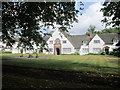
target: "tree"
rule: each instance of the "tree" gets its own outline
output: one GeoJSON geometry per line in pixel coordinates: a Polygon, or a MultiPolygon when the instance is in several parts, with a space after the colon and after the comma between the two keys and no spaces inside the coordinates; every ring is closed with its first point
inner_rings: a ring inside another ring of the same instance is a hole
{"type": "Polygon", "coordinates": [[[88,31],[94,33],[96,27],[92,25],[90,25],[88,29],[88,31]]]}
{"type": "Polygon", "coordinates": [[[107,28],[109,29],[104,29],[100,31],[95,31],[96,34],[100,34],[107,33],[120,33],[120,28],[107,28]]]}
{"type": "Polygon", "coordinates": [[[50,3],[42,2],[6,2],[2,2],[2,27],[2,34],[3,42],[7,43],[7,45],[11,46],[15,43],[15,39],[16,37],[19,38],[19,42],[18,47],[22,46],[21,47],[29,49],[33,49],[33,42],[34,42],[36,46],[40,47],[42,46],[40,45],[45,46],[46,43],[44,39],[43,40],[43,35],[49,35],[46,33],[44,33],[38,30],[42,28],[40,27],[48,27],[48,29],[51,25],[54,28],[55,25],[59,25],[62,27],[66,28],[70,28],[72,23],[77,21],[76,16],[77,18],[77,14],[79,11],[75,9],[75,2],[48,2],[50,3]]]}
{"type": "MultiPolygon", "coordinates": [[[[105,18],[101,21],[107,24],[105,25],[107,26],[112,25],[112,27],[117,27],[118,30],[120,30],[120,1],[118,2],[113,1],[115,2],[111,2],[111,0],[104,2],[103,6],[105,7],[100,10],[103,11],[103,15],[105,18]]],[[[120,51],[120,48],[118,48],[118,50],[117,48],[115,52],[114,50],[114,55],[119,56],[120,56],[119,52],[120,53],[119,49],[120,51]]],[[[118,44],[119,46],[119,43],[118,44]]]]}
{"type": "Polygon", "coordinates": [[[120,25],[120,1],[118,2],[113,1],[115,2],[111,2],[111,0],[108,1],[106,0],[103,5],[104,7],[100,10],[103,12],[103,16],[106,17],[101,21],[107,24],[105,25],[107,26],[112,25],[114,27],[119,27],[120,25]]]}
{"type": "Polygon", "coordinates": [[[89,35],[94,33],[95,32],[95,28],[97,28],[93,25],[90,25],[88,29],[88,32],[85,34],[89,35]]]}

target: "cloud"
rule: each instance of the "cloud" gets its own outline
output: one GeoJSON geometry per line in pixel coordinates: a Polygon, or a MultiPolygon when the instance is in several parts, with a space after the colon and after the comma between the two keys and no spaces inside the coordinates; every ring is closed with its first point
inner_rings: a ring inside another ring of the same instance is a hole
{"type": "Polygon", "coordinates": [[[90,25],[95,25],[96,26],[96,30],[101,30],[105,28],[106,27],[102,24],[101,20],[103,19],[103,14],[104,13],[100,12],[100,10],[102,7],[101,3],[99,2],[95,3],[94,3],[88,7],[88,8],[82,15],[78,15],[78,18],[79,22],[77,23],[73,23],[73,28],[72,28],[69,30],[70,34],[85,34],[86,33],[88,28],[89,28],[90,25]]]}

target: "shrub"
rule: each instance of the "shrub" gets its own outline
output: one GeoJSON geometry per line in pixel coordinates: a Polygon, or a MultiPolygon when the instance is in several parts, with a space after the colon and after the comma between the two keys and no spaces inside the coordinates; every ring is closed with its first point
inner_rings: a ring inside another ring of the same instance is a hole
{"type": "Polygon", "coordinates": [[[106,55],[106,53],[104,52],[102,52],[101,55],[106,55]]]}
{"type": "Polygon", "coordinates": [[[89,53],[86,55],[99,55],[101,54],[89,53]]]}
{"type": "Polygon", "coordinates": [[[120,57],[120,51],[113,51],[112,53],[111,51],[109,55],[113,55],[119,57],[120,57]]]}
{"type": "Polygon", "coordinates": [[[75,52],[76,53],[68,54],[60,54],[63,55],[81,55],[79,53],[75,52]]]}
{"type": "Polygon", "coordinates": [[[9,54],[13,52],[8,51],[4,51],[1,53],[5,54],[9,54]]]}
{"type": "Polygon", "coordinates": [[[70,55],[79,55],[79,53],[77,52],[74,53],[70,55]]]}
{"type": "Polygon", "coordinates": [[[110,55],[114,55],[114,51],[112,51],[108,54],[110,55]]]}
{"type": "Polygon", "coordinates": [[[120,51],[115,51],[114,54],[114,56],[116,56],[120,57],[120,51]]]}
{"type": "Polygon", "coordinates": [[[68,55],[66,54],[59,54],[62,55],[68,55]]]}

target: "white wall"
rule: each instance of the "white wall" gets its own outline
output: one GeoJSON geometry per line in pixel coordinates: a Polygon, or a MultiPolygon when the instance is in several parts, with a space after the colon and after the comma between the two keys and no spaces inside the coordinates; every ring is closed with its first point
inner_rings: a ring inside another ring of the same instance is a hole
{"type": "MultiPolygon", "coordinates": [[[[89,43],[89,53],[101,53],[99,52],[94,52],[93,48],[101,48],[101,50],[103,49],[102,48],[105,43],[100,37],[96,34],[93,38],[89,43]],[[94,40],[100,40],[100,43],[94,43],[94,40]]],[[[101,51],[101,52],[102,52],[103,51],[101,51]]]]}
{"type": "MultiPolygon", "coordinates": [[[[16,43],[12,46],[12,53],[21,53],[21,49],[23,49],[23,54],[28,53],[33,53],[35,51],[33,50],[27,50],[26,48],[26,50],[21,47],[18,48],[18,46],[17,48],[18,42],[14,42],[16,43]]],[[[38,49],[37,48],[35,44],[33,45],[34,49],[38,49]]]]}
{"type": "Polygon", "coordinates": [[[4,48],[4,51],[8,51],[11,52],[12,51],[10,47],[8,48],[7,49],[6,44],[1,41],[0,42],[0,50],[3,50],[4,48]]]}
{"type": "MultiPolygon", "coordinates": [[[[53,52],[49,52],[49,53],[54,54],[54,47],[55,41],[58,37],[60,39],[61,47],[61,54],[70,54],[75,52],[74,47],[73,46],[67,38],[58,30],[57,30],[51,35],[53,36],[49,38],[47,42],[48,43],[48,47],[51,48],[53,48],[53,52]],[[71,48],[71,52],[63,52],[63,48],[71,48]],[[66,40],[66,43],[64,45],[63,40],[66,40]],[[50,41],[53,41],[53,44],[49,44],[50,41]]],[[[44,53],[48,54],[47,53],[47,52],[44,51],[44,53]]]]}
{"type": "Polygon", "coordinates": [[[88,54],[89,53],[89,49],[88,45],[82,45],[80,49],[80,50],[79,54],[82,55],[88,54]],[[84,52],[83,49],[84,48],[88,49],[88,52],[84,52]]]}
{"type": "Polygon", "coordinates": [[[6,44],[0,41],[0,50],[4,49],[1,47],[6,47],[6,44]]]}

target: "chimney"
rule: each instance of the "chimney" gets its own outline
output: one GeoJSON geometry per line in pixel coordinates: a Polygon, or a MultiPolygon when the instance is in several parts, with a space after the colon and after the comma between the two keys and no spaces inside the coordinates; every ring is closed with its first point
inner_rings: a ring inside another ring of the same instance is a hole
{"type": "Polygon", "coordinates": [[[88,35],[90,40],[91,38],[92,40],[93,34],[93,32],[89,31],[88,35]]]}

